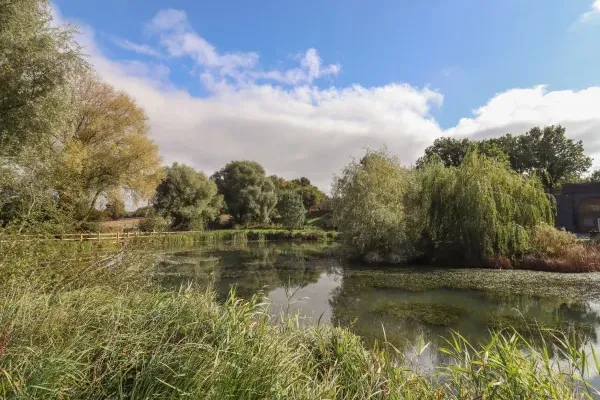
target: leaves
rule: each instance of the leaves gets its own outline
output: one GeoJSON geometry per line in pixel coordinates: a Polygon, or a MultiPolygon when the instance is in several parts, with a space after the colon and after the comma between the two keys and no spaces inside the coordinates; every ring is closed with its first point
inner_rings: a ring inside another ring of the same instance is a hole
{"type": "Polygon", "coordinates": [[[536,175],[542,182],[546,190],[550,190],[563,183],[580,176],[591,167],[591,158],[585,155],[582,142],[566,138],[566,129],[558,124],[541,128],[536,127],[522,135],[514,136],[508,134],[501,137],[472,142],[467,139],[441,138],[435,140],[434,144],[425,150],[425,156],[417,161],[417,166],[422,167],[431,157],[436,157],[443,162],[445,166],[457,166],[461,165],[468,152],[474,150],[487,156],[503,162],[508,162],[515,171],[523,174],[536,175]]]}
{"type": "Polygon", "coordinates": [[[173,230],[203,230],[208,222],[212,221],[218,217],[223,205],[222,196],[218,195],[216,184],[207,178],[205,174],[197,171],[186,165],[175,163],[170,167],[165,168],[166,177],[157,187],[154,202],[154,207],[158,214],[169,219],[173,230]]]}
{"type": "Polygon", "coordinates": [[[303,200],[301,196],[295,192],[291,191],[286,191],[281,194],[277,204],[277,209],[280,216],[280,221],[286,229],[299,229],[304,225],[306,214],[306,210],[303,204],[303,200]]]}
{"type": "Polygon", "coordinates": [[[219,193],[223,195],[228,211],[237,223],[264,223],[268,221],[277,201],[275,190],[275,186],[271,178],[268,178],[265,174],[264,168],[258,163],[251,161],[232,161],[219,171],[214,174],[213,178],[219,190],[219,193]]]}

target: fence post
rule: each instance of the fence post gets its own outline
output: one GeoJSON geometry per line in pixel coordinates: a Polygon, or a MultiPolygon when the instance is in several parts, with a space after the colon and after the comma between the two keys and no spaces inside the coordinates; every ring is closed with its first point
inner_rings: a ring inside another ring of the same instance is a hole
{"type": "Polygon", "coordinates": [[[116,242],[119,243],[119,232],[117,232],[116,235],[116,242]]]}
{"type": "Polygon", "coordinates": [[[80,236],[80,242],[83,242],[83,233],[81,233],[80,236]]]}
{"type": "Polygon", "coordinates": [[[101,238],[100,232],[98,232],[97,237],[98,242],[100,242],[101,238]]]}

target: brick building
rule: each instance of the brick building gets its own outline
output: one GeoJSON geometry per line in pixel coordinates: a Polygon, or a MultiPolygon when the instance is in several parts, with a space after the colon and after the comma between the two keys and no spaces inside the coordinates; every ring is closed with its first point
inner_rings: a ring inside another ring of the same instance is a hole
{"type": "Polygon", "coordinates": [[[593,183],[565,184],[559,192],[554,194],[557,201],[557,208],[556,227],[563,228],[571,232],[584,233],[590,232],[593,228],[600,231],[600,183],[595,182],[593,183]]]}

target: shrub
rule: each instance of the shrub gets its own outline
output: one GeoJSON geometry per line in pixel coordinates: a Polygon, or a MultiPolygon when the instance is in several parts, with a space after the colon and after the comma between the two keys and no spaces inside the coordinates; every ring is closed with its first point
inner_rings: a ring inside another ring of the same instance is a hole
{"type": "Polygon", "coordinates": [[[162,216],[152,213],[139,221],[138,225],[138,229],[143,232],[162,232],[167,231],[170,226],[169,220],[162,216]]]}
{"type": "Polygon", "coordinates": [[[565,256],[572,251],[573,247],[577,245],[577,239],[575,235],[565,231],[561,231],[550,225],[542,223],[535,226],[532,230],[529,236],[529,248],[528,252],[530,255],[544,257],[544,256],[555,257],[565,256]]]}

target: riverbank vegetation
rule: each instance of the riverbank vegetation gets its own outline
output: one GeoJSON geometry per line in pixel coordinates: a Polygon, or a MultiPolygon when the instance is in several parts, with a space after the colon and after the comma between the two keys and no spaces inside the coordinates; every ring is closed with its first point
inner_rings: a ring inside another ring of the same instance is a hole
{"type": "MultiPolygon", "coordinates": [[[[594,354],[582,348],[576,339],[549,332],[555,339],[545,345],[559,356],[560,362],[515,332],[508,330],[492,335],[490,341],[481,345],[470,344],[457,333],[443,346],[449,362],[429,375],[420,374],[418,365],[408,363],[392,344],[384,340],[371,348],[365,347],[362,340],[347,329],[328,326],[303,327],[296,315],[270,316],[260,296],[244,301],[232,295],[222,304],[217,303],[212,293],[190,286],[168,291],[156,287],[152,278],[156,272],[144,248],[123,247],[110,255],[59,254],[30,252],[12,258],[11,253],[28,251],[14,242],[14,248],[1,248],[0,315],[0,396],[7,399],[150,398],[213,398],[382,399],[520,398],[587,399],[594,391],[582,378],[595,373],[594,354]],[[26,259],[27,254],[28,280],[21,276],[6,279],[10,263],[26,259]]],[[[427,345],[421,344],[418,351],[424,352],[427,345]]]]}
{"type": "Polygon", "coordinates": [[[334,220],[347,247],[350,256],[372,262],[399,263],[422,262],[461,266],[508,268],[529,268],[542,270],[582,272],[600,270],[600,249],[592,242],[584,245],[572,235],[554,228],[555,199],[546,193],[542,184],[536,175],[524,175],[508,167],[505,162],[482,154],[475,148],[466,154],[460,164],[447,166],[436,156],[432,156],[418,168],[403,167],[396,158],[384,151],[369,151],[361,160],[350,163],[335,181],[333,190],[334,220]]]}

